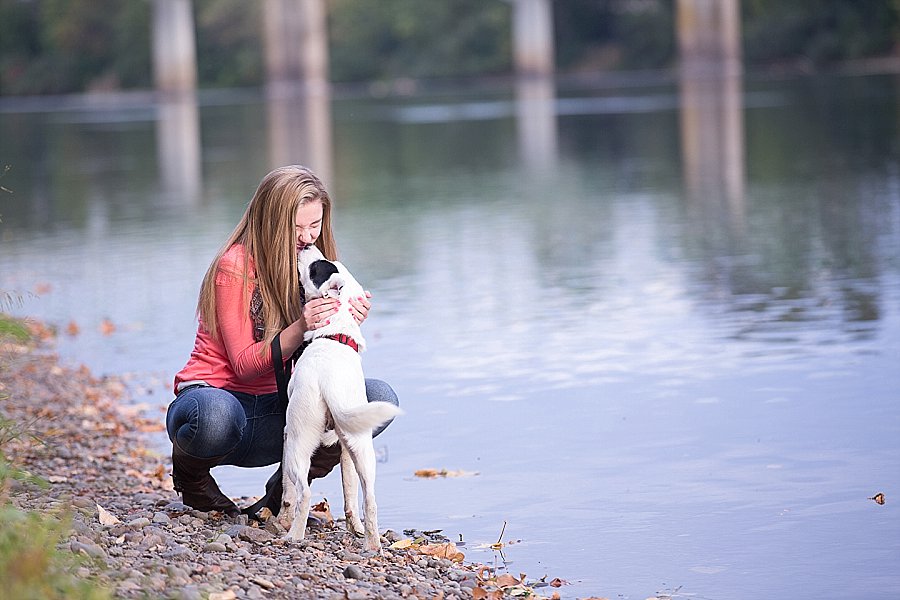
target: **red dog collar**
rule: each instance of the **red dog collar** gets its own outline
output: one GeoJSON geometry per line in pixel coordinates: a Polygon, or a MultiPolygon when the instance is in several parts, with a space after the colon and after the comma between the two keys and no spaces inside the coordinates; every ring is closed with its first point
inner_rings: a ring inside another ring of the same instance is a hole
{"type": "Polygon", "coordinates": [[[343,334],[332,334],[334,335],[323,336],[323,337],[334,340],[347,345],[357,352],[359,352],[359,347],[356,341],[351,337],[347,335],[343,334]]]}

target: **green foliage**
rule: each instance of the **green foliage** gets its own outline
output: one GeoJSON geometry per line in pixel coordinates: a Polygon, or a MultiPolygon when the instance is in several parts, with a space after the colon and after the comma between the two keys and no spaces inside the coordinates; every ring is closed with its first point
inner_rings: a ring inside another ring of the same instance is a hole
{"type": "Polygon", "coordinates": [[[576,70],[657,68],[669,66],[675,57],[674,0],[653,0],[642,2],[632,2],[620,0],[559,0],[553,3],[557,59],[557,65],[562,70],[576,70]]]}
{"type": "Polygon", "coordinates": [[[844,0],[795,0],[789,3],[776,0],[743,0],[742,5],[745,61],[752,65],[763,65],[781,62],[805,61],[814,65],[824,65],[838,61],[888,54],[894,50],[900,37],[900,0],[866,0],[859,2],[844,0]]]}
{"type": "Polygon", "coordinates": [[[121,2],[117,0],[33,0],[25,2],[3,0],[0,4],[0,94],[29,94],[62,93],[95,89],[115,89],[123,87],[149,87],[151,80],[149,32],[150,2],[121,2]]]}
{"type": "Polygon", "coordinates": [[[508,72],[511,66],[510,25],[510,6],[507,2],[478,0],[456,0],[452,2],[423,2],[419,0],[381,0],[377,2],[360,2],[356,0],[330,0],[328,4],[331,70],[334,81],[359,81],[389,79],[401,77],[455,77],[508,72]]]}
{"type": "Polygon", "coordinates": [[[232,87],[260,85],[263,81],[264,70],[261,31],[261,10],[264,3],[242,0],[194,0],[198,64],[198,78],[202,86],[217,87],[232,87]]]}
{"type": "MultiPolygon", "coordinates": [[[[31,336],[28,330],[21,321],[0,313],[0,341],[4,338],[11,338],[19,343],[23,343],[30,340],[31,336]]],[[[12,306],[21,301],[15,294],[10,292],[0,292],[0,308],[12,306]]]]}

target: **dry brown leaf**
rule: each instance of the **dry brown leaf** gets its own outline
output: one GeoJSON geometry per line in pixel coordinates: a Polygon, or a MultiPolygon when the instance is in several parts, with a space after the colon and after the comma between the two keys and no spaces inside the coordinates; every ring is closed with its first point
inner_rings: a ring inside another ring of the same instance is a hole
{"type": "Polygon", "coordinates": [[[455,562],[462,562],[464,558],[464,554],[458,550],[456,546],[451,541],[443,544],[429,544],[423,545],[418,549],[420,553],[438,558],[445,558],[455,562]]]}
{"type": "Polygon", "coordinates": [[[323,501],[312,506],[309,513],[314,517],[322,521],[326,525],[332,525],[334,521],[327,499],[323,499],[323,501]]]}
{"type": "Polygon", "coordinates": [[[80,332],[80,328],[76,322],[73,320],[68,323],[66,329],[66,333],[71,336],[77,336],[80,332]]]}
{"type": "Polygon", "coordinates": [[[503,600],[503,591],[499,590],[494,590],[488,591],[480,587],[474,587],[472,593],[474,600],[503,600]]]}
{"type": "Polygon", "coordinates": [[[480,474],[477,472],[469,472],[462,470],[457,470],[453,471],[445,469],[440,469],[429,468],[425,469],[420,469],[414,472],[415,477],[427,478],[448,477],[459,477],[474,476],[480,474]]]}
{"type": "Polygon", "coordinates": [[[518,585],[523,582],[508,574],[504,574],[497,576],[494,580],[497,586],[502,588],[511,587],[518,585]]]}
{"type": "Polygon", "coordinates": [[[558,578],[554,578],[553,580],[549,582],[549,585],[557,588],[567,584],[568,582],[565,581],[558,578]]]}
{"type": "Polygon", "coordinates": [[[403,549],[410,548],[413,544],[414,540],[410,538],[406,538],[404,539],[400,539],[388,546],[392,549],[403,549]]]}
{"type": "Polygon", "coordinates": [[[105,526],[113,526],[122,522],[114,515],[102,507],[98,504],[96,504],[98,511],[98,518],[100,523],[105,526]]]}
{"type": "Polygon", "coordinates": [[[110,335],[115,332],[116,328],[115,324],[109,319],[105,317],[101,322],[99,327],[100,331],[103,335],[110,335]]]}

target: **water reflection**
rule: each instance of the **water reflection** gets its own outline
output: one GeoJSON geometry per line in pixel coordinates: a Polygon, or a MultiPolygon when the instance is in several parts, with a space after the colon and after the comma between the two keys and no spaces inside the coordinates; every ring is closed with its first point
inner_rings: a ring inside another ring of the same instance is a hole
{"type": "Polygon", "coordinates": [[[557,134],[555,102],[556,98],[554,83],[552,77],[519,77],[516,82],[516,121],[519,138],[519,149],[522,162],[527,169],[539,172],[552,171],[557,165],[557,134]]]}
{"type": "Polygon", "coordinates": [[[722,74],[684,75],[679,79],[682,162],[688,199],[692,206],[691,217],[701,219],[723,218],[722,222],[730,224],[732,234],[741,235],[745,219],[745,194],[744,143],[742,83],[740,77],[722,74]]]}
{"type": "Polygon", "coordinates": [[[303,164],[313,169],[326,185],[331,185],[333,174],[331,97],[326,87],[307,89],[301,85],[281,83],[268,88],[266,100],[269,152],[269,159],[272,167],[290,164],[303,164]]]}
{"type": "Polygon", "coordinates": [[[156,127],[157,140],[156,147],[163,193],[170,203],[179,204],[192,204],[200,200],[202,180],[200,124],[196,95],[192,93],[165,94],[156,107],[157,114],[156,127]]]}

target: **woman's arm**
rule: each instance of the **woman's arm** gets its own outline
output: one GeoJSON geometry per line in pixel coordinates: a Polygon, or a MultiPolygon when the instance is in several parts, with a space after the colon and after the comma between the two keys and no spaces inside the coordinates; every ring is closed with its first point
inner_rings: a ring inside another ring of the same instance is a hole
{"type": "Polygon", "coordinates": [[[233,372],[241,381],[252,381],[272,369],[270,354],[264,343],[255,341],[253,334],[253,323],[250,317],[248,300],[251,292],[245,289],[243,278],[232,275],[220,270],[216,277],[215,289],[216,299],[216,314],[219,334],[233,372]]]}

